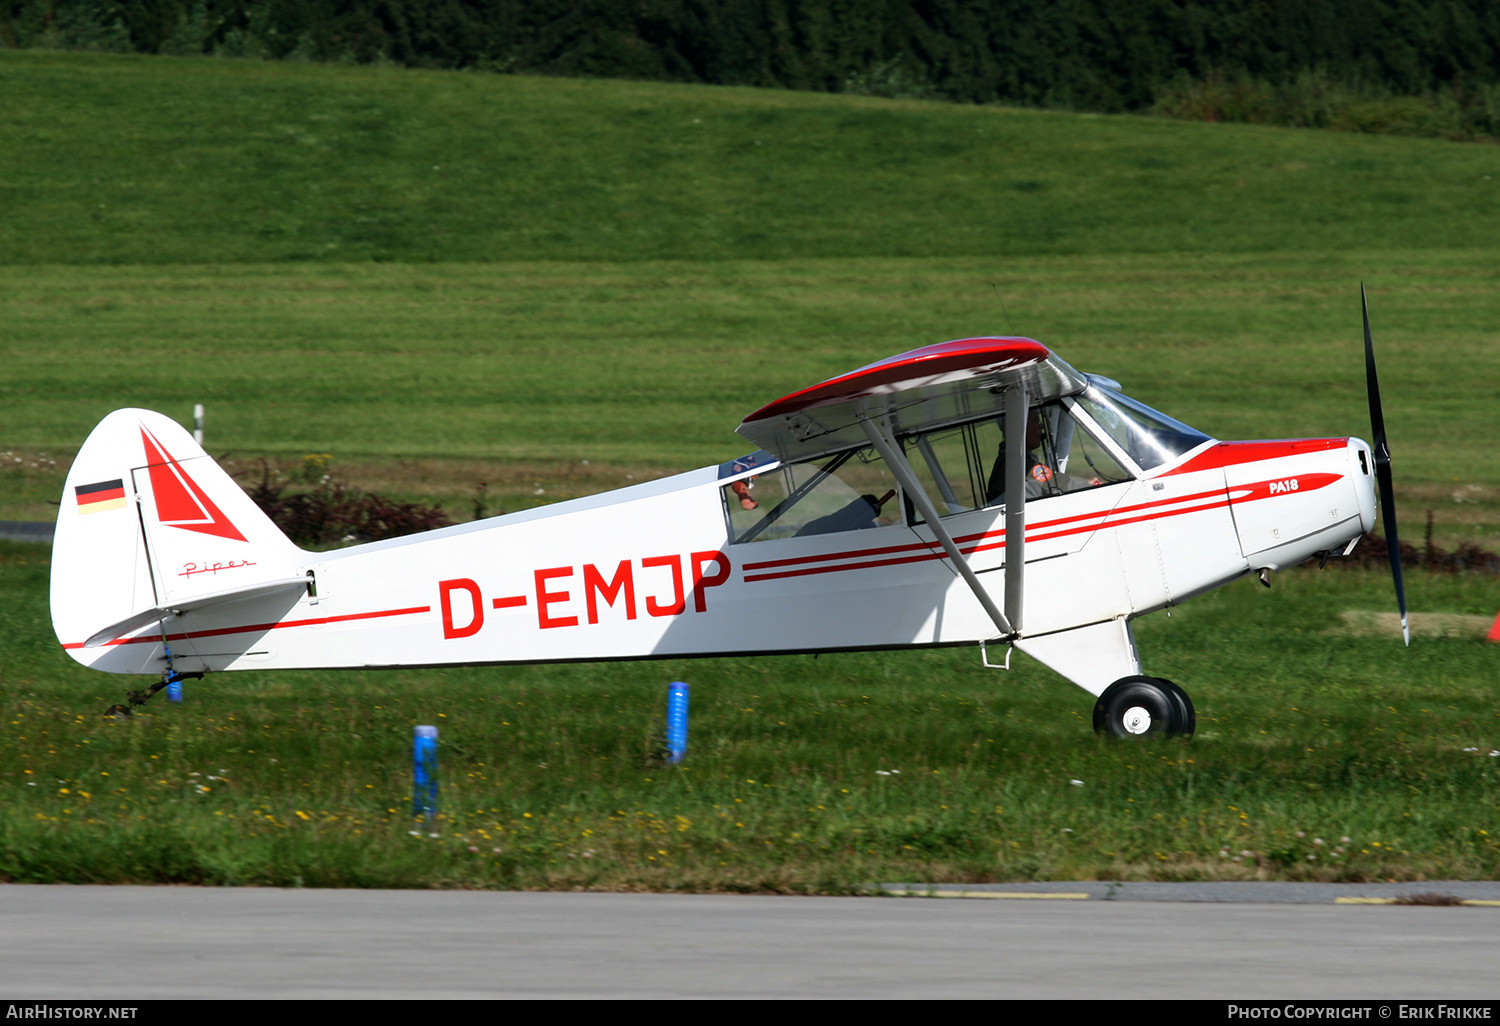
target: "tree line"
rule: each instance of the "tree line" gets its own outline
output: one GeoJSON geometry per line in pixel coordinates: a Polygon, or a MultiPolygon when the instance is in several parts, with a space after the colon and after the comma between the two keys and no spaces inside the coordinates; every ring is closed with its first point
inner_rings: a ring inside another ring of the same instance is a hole
{"type": "Polygon", "coordinates": [[[1148,109],[1164,89],[1218,78],[1281,86],[1306,76],[1400,96],[1470,90],[1500,82],[1500,5],[1488,0],[764,0],[0,0],[0,46],[391,63],[407,66],[721,84],[1032,105],[1111,112],[1148,109]]]}

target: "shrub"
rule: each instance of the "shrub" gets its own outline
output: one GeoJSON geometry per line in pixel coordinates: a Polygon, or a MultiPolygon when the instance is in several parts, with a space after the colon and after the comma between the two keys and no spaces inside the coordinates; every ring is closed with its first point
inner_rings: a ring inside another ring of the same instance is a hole
{"type": "Polygon", "coordinates": [[[286,494],[288,483],[263,459],[260,481],[249,491],[251,498],[293,542],[303,546],[326,547],[398,537],[452,525],[442,507],[402,502],[347,487],[326,473],[311,490],[286,494]]]}
{"type": "Polygon", "coordinates": [[[1280,83],[1217,71],[1197,80],[1182,76],[1156,92],[1151,114],[1189,120],[1218,121],[1468,140],[1492,139],[1500,135],[1500,85],[1481,83],[1466,87],[1450,85],[1415,95],[1399,95],[1381,86],[1340,81],[1320,70],[1307,70],[1280,83]]]}

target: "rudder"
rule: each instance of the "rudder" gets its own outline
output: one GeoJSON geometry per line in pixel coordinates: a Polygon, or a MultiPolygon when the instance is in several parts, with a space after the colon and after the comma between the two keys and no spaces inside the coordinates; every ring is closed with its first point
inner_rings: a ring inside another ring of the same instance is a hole
{"type": "Polygon", "coordinates": [[[159,644],[127,645],[130,653],[83,647],[83,642],[101,630],[145,611],[296,574],[304,556],[180,425],[158,412],[125,408],[106,416],[88,437],[68,473],[54,535],[51,578],[51,613],[58,639],[78,662],[120,672],[156,672],[162,668],[159,644]]]}

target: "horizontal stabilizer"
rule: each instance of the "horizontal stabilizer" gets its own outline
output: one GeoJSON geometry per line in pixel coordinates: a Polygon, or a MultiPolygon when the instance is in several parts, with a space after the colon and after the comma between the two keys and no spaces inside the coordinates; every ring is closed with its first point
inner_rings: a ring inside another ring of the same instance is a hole
{"type": "Polygon", "coordinates": [[[299,590],[308,587],[308,577],[292,577],[193,597],[168,607],[158,607],[143,611],[102,629],[91,636],[84,643],[84,648],[96,648],[148,625],[186,612],[235,600],[261,596],[278,592],[299,590]]]}

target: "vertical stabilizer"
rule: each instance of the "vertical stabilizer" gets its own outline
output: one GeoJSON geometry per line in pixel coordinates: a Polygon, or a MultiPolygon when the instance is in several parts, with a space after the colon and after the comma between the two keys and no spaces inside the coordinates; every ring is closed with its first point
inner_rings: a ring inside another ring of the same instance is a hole
{"type": "Polygon", "coordinates": [[[134,630],[135,639],[86,650],[82,643],[110,624],[120,624],[149,610],[296,575],[304,556],[183,428],[165,416],[147,410],[125,409],[110,414],[92,431],[71,468],[64,489],[54,537],[51,580],[51,609],[54,628],[65,649],[81,662],[123,672],[155,672],[162,669],[160,644],[143,642],[162,633],[155,622],[134,630]],[[116,650],[121,644],[129,647],[129,657],[116,650]]]}

